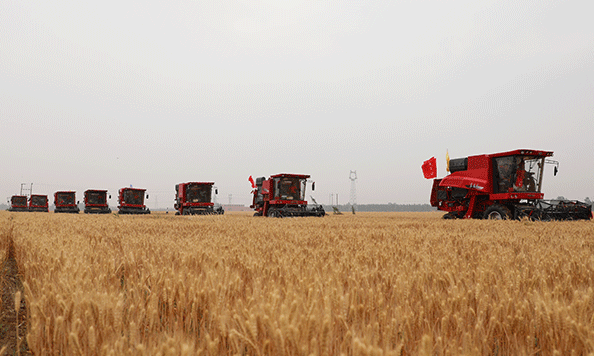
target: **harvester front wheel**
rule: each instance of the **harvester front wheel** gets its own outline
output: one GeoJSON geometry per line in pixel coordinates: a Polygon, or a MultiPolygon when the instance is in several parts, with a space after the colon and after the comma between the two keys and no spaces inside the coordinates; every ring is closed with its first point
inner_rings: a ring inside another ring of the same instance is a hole
{"type": "Polygon", "coordinates": [[[483,219],[506,220],[511,219],[511,214],[510,210],[506,207],[501,205],[496,204],[491,206],[486,209],[483,215],[483,219]]]}
{"type": "Polygon", "coordinates": [[[447,219],[445,220],[452,219],[456,219],[457,217],[454,213],[450,212],[447,213],[442,216],[442,219],[447,219]]]}

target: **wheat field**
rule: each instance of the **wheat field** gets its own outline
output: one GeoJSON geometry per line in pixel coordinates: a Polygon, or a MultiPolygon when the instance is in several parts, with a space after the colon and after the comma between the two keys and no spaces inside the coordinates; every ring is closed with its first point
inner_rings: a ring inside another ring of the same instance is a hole
{"type": "Polygon", "coordinates": [[[532,355],[594,355],[594,223],[590,221],[564,222],[495,221],[443,221],[440,213],[361,213],[319,218],[271,219],[239,213],[216,216],[179,216],[156,214],[150,216],[86,215],[0,212],[0,253],[4,260],[12,242],[26,307],[26,344],[33,355],[532,355]]]}

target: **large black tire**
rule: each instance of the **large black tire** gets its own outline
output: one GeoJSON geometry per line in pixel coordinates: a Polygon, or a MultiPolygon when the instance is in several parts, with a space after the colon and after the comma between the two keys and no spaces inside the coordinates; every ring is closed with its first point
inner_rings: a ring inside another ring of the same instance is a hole
{"type": "Polygon", "coordinates": [[[512,218],[512,216],[510,210],[506,207],[498,204],[494,204],[486,209],[483,215],[483,219],[506,220],[508,220],[512,218]]]}
{"type": "Polygon", "coordinates": [[[278,218],[282,216],[281,215],[279,211],[275,210],[271,210],[270,212],[269,210],[268,217],[278,218]]]}

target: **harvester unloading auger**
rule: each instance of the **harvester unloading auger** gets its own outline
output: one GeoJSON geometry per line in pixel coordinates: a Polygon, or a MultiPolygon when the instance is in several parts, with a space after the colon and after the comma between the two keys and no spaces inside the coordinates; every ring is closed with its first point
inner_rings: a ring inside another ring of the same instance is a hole
{"type": "Polygon", "coordinates": [[[447,219],[467,218],[500,219],[520,219],[526,217],[532,220],[569,220],[592,219],[592,205],[574,200],[543,200],[544,196],[541,192],[543,173],[545,163],[555,164],[554,173],[557,173],[558,162],[546,159],[553,156],[553,152],[527,149],[519,149],[513,151],[491,154],[485,154],[450,160],[449,165],[450,174],[441,179],[434,179],[430,201],[432,206],[447,212],[442,218],[447,219]]]}

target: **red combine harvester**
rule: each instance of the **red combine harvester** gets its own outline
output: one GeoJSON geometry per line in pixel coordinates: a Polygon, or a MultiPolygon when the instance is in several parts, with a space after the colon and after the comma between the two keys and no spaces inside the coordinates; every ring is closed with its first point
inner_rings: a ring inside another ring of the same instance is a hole
{"type": "Polygon", "coordinates": [[[548,201],[543,200],[544,195],[541,191],[544,165],[548,163],[555,164],[554,173],[556,175],[559,162],[545,159],[552,156],[554,152],[526,149],[520,149],[512,151],[492,154],[485,154],[450,160],[449,165],[450,174],[442,179],[434,179],[430,201],[432,206],[447,212],[442,218],[446,219],[467,218],[500,219],[519,219],[526,217],[535,220],[565,220],[592,219],[591,205],[574,200],[548,201]]]}
{"type": "MultiPolygon", "coordinates": [[[[267,179],[263,177],[257,178],[255,184],[251,178],[253,190],[253,204],[249,207],[256,210],[254,216],[284,217],[309,216],[316,216],[321,217],[325,216],[325,212],[322,206],[317,204],[310,208],[305,198],[306,183],[310,175],[290,174],[276,174],[267,179]]],[[[312,183],[312,191],[315,190],[315,183],[312,183]]]]}
{"type": "Polygon", "coordinates": [[[54,212],[57,213],[74,213],[78,214],[80,210],[77,205],[74,191],[59,191],[54,193],[54,203],[55,207],[54,212]]]}
{"type": "MultiPolygon", "coordinates": [[[[107,190],[97,190],[89,189],[84,192],[84,202],[85,206],[84,211],[85,214],[108,214],[112,212],[108,205],[107,200],[107,190]]],[[[109,195],[109,199],[111,199],[111,195],[109,195]]]]}
{"type": "MultiPolygon", "coordinates": [[[[174,208],[177,210],[175,215],[190,215],[221,214],[225,214],[221,205],[217,206],[212,202],[213,182],[188,182],[175,185],[176,194],[174,208]]],[[[213,193],[218,194],[217,188],[213,193]]]]}
{"type": "Polygon", "coordinates": [[[27,212],[28,210],[28,205],[27,196],[21,195],[15,195],[11,197],[10,202],[10,206],[7,211],[22,211],[27,212]]]}
{"type": "Polygon", "coordinates": [[[29,196],[29,201],[28,210],[31,212],[49,212],[48,195],[43,195],[33,194],[29,196]]]}
{"type": "MultiPolygon", "coordinates": [[[[121,188],[119,191],[118,204],[119,202],[118,209],[119,209],[118,214],[150,214],[150,210],[144,205],[145,193],[146,189],[132,188],[121,188]]],[[[146,195],[147,200],[149,195],[146,195]]]]}

